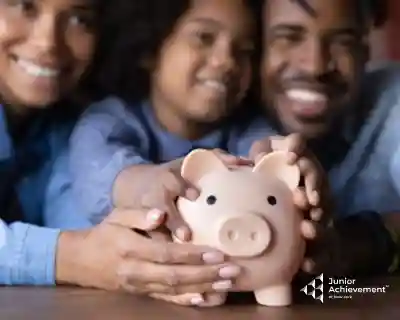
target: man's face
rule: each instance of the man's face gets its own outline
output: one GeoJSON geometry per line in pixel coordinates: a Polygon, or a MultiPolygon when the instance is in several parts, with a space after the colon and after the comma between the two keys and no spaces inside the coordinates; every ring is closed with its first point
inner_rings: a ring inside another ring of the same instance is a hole
{"type": "Polygon", "coordinates": [[[286,133],[299,132],[310,138],[315,138],[327,132],[335,119],[347,112],[351,112],[352,102],[357,92],[359,80],[362,74],[368,55],[368,50],[365,40],[365,26],[359,18],[355,0],[307,0],[308,8],[292,0],[268,0],[264,10],[264,27],[265,41],[261,72],[263,99],[268,110],[276,119],[286,133]]]}

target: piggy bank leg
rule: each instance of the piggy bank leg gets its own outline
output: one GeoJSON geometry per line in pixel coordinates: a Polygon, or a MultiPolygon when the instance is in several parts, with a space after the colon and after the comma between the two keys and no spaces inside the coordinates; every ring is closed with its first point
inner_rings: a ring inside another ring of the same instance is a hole
{"type": "Polygon", "coordinates": [[[289,306],[292,302],[292,290],[291,285],[283,284],[284,285],[265,287],[267,288],[260,289],[254,292],[256,300],[259,304],[267,306],[289,306]]]}

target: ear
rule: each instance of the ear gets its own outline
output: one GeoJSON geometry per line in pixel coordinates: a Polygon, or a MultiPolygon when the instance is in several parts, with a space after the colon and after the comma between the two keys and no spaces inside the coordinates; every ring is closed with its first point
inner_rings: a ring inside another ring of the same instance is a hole
{"type": "Polygon", "coordinates": [[[287,162],[287,153],[285,152],[276,151],[268,154],[263,157],[258,163],[253,170],[253,172],[257,172],[262,174],[266,176],[274,176],[286,183],[288,187],[292,190],[296,189],[299,184],[301,175],[299,167],[296,165],[289,165],[287,162]]]}
{"type": "Polygon", "coordinates": [[[225,170],[229,170],[225,165],[218,157],[215,153],[209,150],[203,149],[195,149],[186,156],[183,161],[181,169],[181,174],[183,178],[194,185],[197,185],[197,182],[205,175],[211,172],[216,171],[225,170]]]}

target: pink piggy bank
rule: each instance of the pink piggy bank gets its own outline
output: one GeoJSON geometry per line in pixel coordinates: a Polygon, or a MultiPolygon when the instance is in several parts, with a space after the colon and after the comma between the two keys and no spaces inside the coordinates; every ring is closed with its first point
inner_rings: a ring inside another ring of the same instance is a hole
{"type": "Polygon", "coordinates": [[[292,279],[299,269],[305,253],[305,243],[300,230],[303,216],[293,203],[293,190],[298,186],[300,179],[300,171],[296,165],[288,165],[285,152],[275,152],[264,156],[254,168],[248,166],[229,168],[211,151],[197,149],[188,154],[182,165],[182,177],[197,187],[202,192],[195,202],[179,197],[177,205],[182,216],[192,230],[192,243],[211,246],[225,253],[244,270],[235,283],[235,291],[253,291],[259,304],[269,306],[285,306],[292,304],[292,279]]]}

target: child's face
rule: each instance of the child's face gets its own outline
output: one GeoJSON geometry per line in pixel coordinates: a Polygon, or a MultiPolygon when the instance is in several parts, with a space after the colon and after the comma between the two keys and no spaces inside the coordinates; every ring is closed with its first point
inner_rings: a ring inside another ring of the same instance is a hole
{"type": "Polygon", "coordinates": [[[94,47],[94,35],[91,29],[93,14],[89,1],[83,0],[0,0],[0,95],[4,101],[15,106],[44,107],[58,99],[70,89],[75,86],[91,59],[94,47]]]}
{"type": "Polygon", "coordinates": [[[193,0],[191,7],[178,23],[174,31],[164,44],[161,50],[156,69],[154,73],[152,98],[154,106],[158,111],[163,113],[171,111],[179,118],[184,121],[191,121],[199,123],[209,123],[214,122],[229,114],[243,97],[249,86],[251,77],[251,60],[254,47],[254,36],[253,17],[245,4],[246,0],[193,0]]]}

